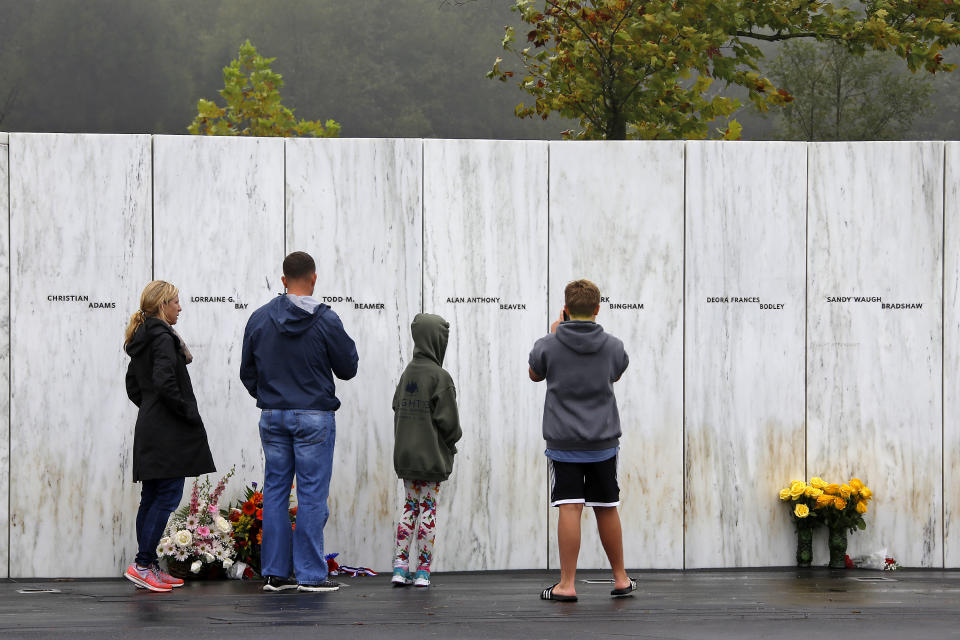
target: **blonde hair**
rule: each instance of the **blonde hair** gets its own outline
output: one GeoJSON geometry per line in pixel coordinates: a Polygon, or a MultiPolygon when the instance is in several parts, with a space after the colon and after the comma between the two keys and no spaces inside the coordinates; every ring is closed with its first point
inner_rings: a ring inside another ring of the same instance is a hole
{"type": "Polygon", "coordinates": [[[124,346],[129,344],[135,332],[145,321],[147,317],[159,317],[166,322],[166,318],[162,316],[162,306],[178,296],[178,289],[173,285],[163,280],[156,280],[149,283],[143,290],[140,297],[140,308],[131,316],[125,332],[124,346]]]}

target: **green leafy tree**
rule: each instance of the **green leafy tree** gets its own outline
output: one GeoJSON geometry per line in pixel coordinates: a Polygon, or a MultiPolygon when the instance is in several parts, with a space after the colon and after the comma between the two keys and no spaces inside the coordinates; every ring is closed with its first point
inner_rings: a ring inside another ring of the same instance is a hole
{"type": "Polygon", "coordinates": [[[318,121],[296,120],[292,110],[282,105],[279,91],[283,84],[281,75],[272,71],[270,66],[276,58],[263,58],[248,39],[240,47],[238,57],[223,69],[224,88],[219,92],[226,102],[226,106],[222,107],[211,101],[200,99],[198,103],[198,114],[188,129],[191,134],[284,137],[288,136],[309,137],[335,137],[339,135],[340,125],[330,118],[324,124],[318,121]]]}
{"type": "Polygon", "coordinates": [[[770,77],[796,98],[779,113],[778,129],[783,138],[806,140],[869,140],[902,138],[917,117],[932,107],[930,99],[933,87],[929,80],[896,70],[890,56],[873,51],[858,57],[836,42],[792,42],[786,44],[770,67],[770,77]]]}
{"type": "MultiPolygon", "coordinates": [[[[516,77],[521,88],[533,97],[532,104],[521,103],[514,108],[517,117],[548,116],[553,113],[578,120],[581,130],[567,132],[567,136],[591,139],[660,138],[705,138],[713,121],[730,116],[741,106],[740,102],[710,89],[714,80],[746,89],[749,101],[762,111],[790,103],[793,97],[761,74],[758,63],[764,56],[757,42],[803,38],[834,41],[856,55],[871,49],[894,51],[913,70],[923,68],[931,72],[954,69],[943,60],[942,50],[960,42],[960,31],[955,23],[959,5],[952,0],[861,0],[855,9],[819,0],[517,0],[513,8],[530,28],[524,39],[526,46],[518,44],[514,27],[507,27],[502,48],[516,55],[522,69],[514,72],[498,57],[487,76],[505,81],[516,77]]],[[[722,133],[725,138],[739,138],[740,125],[733,120],[722,133]]]]}

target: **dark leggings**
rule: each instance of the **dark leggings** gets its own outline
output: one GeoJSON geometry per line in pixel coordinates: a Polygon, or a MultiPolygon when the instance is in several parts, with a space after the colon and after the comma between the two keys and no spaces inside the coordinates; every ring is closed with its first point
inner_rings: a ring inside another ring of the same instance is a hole
{"type": "Polygon", "coordinates": [[[146,480],[142,481],[141,500],[136,521],[138,548],[136,563],[144,567],[155,563],[158,559],[156,549],[162,536],[170,515],[177,507],[182,497],[185,482],[184,478],[146,480]]]}

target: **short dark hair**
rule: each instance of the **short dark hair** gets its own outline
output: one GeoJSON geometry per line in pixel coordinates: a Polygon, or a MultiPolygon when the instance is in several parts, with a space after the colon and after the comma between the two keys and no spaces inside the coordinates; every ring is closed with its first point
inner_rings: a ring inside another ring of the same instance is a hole
{"type": "Polygon", "coordinates": [[[591,281],[585,279],[581,279],[568,283],[565,289],[565,303],[570,314],[580,317],[591,316],[600,302],[600,293],[598,287],[591,281]]]}
{"type": "Polygon", "coordinates": [[[314,260],[307,252],[296,251],[285,257],[282,267],[284,276],[288,279],[292,279],[296,280],[311,276],[316,272],[316,265],[314,260]]]}

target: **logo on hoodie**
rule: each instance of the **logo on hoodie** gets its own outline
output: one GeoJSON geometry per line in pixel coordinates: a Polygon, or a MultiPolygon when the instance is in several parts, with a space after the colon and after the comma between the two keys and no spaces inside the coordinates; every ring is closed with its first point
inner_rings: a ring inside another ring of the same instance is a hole
{"type": "Polygon", "coordinates": [[[412,394],[417,392],[418,390],[418,386],[416,382],[412,381],[407,384],[405,388],[406,392],[412,394]]]}

